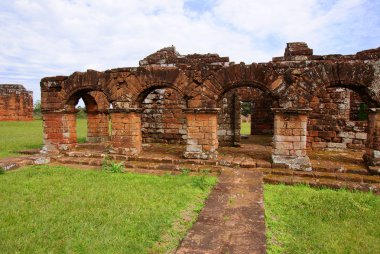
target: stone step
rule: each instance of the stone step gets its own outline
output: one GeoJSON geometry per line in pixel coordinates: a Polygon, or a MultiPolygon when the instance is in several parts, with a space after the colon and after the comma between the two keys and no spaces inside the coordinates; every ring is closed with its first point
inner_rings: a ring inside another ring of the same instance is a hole
{"type": "Polygon", "coordinates": [[[72,164],[83,165],[96,166],[100,166],[102,165],[103,159],[99,158],[95,158],[77,157],[56,157],[55,156],[54,161],[62,164],[72,164]]]}
{"type": "Polygon", "coordinates": [[[269,174],[273,175],[293,177],[297,177],[313,179],[327,179],[343,181],[348,181],[360,183],[380,183],[380,176],[376,175],[367,175],[350,173],[338,172],[332,173],[328,172],[308,171],[295,171],[287,169],[267,169],[264,174],[269,174]]]}
{"type": "MultiPolygon", "coordinates": [[[[158,170],[167,171],[190,172],[194,172],[203,173],[201,172],[217,173],[221,172],[223,167],[219,166],[207,165],[203,165],[184,163],[175,163],[159,162],[161,163],[146,161],[126,161],[125,157],[115,156],[111,155],[107,157],[117,162],[124,161],[124,165],[127,171],[130,169],[137,169],[158,170]]],[[[72,156],[55,157],[57,158],[53,159],[58,163],[65,164],[97,166],[101,166],[103,163],[105,158],[103,157],[79,156],[79,153],[73,153],[72,156]]]]}
{"type": "Polygon", "coordinates": [[[352,173],[356,174],[367,175],[369,174],[367,169],[363,167],[353,168],[347,168],[335,167],[331,167],[327,168],[327,167],[316,166],[312,166],[314,172],[315,171],[320,172],[339,173],[352,173]]]}
{"type": "Polygon", "coordinates": [[[283,175],[270,174],[266,174],[264,177],[264,182],[272,184],[284,184],[289,185],[304,184],[308,185],[312,187],[326,187],[334,189],[342,189],[342,188],[350,190],[367,191],[365,192],[371,191],[376,194],[380,196],[380,183],[378,182],[374,183],[364,182],[349,181],[348,179],[344,180],[345,179],[336,179],[320,178],[310,177],[283,175]]]}
{"type": "Polygon", "coordinates": [[[95,143],[87,142],[85,143],[78,143],[75,149],[77,151],[87,150],[98,151],[108,151],[109,144],[105,142],[106,143],[95,143]]]}

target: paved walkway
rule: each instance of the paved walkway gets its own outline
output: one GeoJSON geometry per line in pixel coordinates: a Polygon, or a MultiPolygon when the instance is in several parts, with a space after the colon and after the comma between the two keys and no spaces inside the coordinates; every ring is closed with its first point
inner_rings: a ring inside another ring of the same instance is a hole
{"type": "Polygon", "coordinates": [[[219,182],[209,197],[204,208],[201,212],[197,221],[181,243],[176,253],[180,254],[185,253],[245,253],[265,253],[266,247],[263,195],[263,176],[261,172],[255,172],[244,170],[224,170],[219,177],[219,182]]]}

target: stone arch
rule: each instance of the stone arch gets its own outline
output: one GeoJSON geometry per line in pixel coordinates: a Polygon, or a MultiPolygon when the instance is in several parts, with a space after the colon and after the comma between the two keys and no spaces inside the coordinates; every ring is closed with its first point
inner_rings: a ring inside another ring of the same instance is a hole
{"type": "Polygon", "coordinates": [[[280,72],[276,72],[271,64],[257,64],[255,63],[248,65],[241,63],[224,68],[218,71],[211,79],[212,84],[220,91],[217,94],[219,99],[225,93],[232,89],[244,86],[248,86],[257,88],[267,93],[272,96],[276,96],[274,90],[271,86],[273,82],[274,82],[281,76],[280,72]]]}
{"type": "Polygon", "coordinates": [[[99,72],[91,70],[86,71],[88,72],[76,72],[71,75],[64,80],[61,85],[62,89],[60,90],[62,101],[62,106],[64,109],[66,105],[71,102],[71,100],[79,95],[81,95],[92,92],[102,92],[105,96],[108,102],[112,102],[113,97],[111,90],[107,88],[107,83],[105,82],[104,73],[99,72]]]}
{"type": "MultiPolygon", "coordinates": [[[[298,94],[300,100],[304,101],[307,106],[314,96],[318,96],[325,93],[326,89],[333,87],[339,87],[349,89],[357,93],[367,102],[372,106],[380,105],[380,101],[378,93],[375,90],[372,85],[374,81],[375,77],[374,71],[371,65],[364,64],[363,62],[349,63],[346,62],[342,63],[328,63],[324,62],[323,64],[319,64],[307,69],[299,75],[292,75],[291,79],[295,89],[300,91],[298,94]]],[[[290,96],[290,94],[285,93],[285,98],[290,96]]],[[[291,92],[295,91],[289,90],[291,92]]]]}
{"type": "Polygon", "coordinates": [[[137,108],[140,108],[143,101],[149,94],[158,89],[162,89],[169,88],[175,90],[180,96],[180,97],[185,99],[185,97],[182,91],[178,89],[175,85],[171,84],[163,84],[157,85],[153,84],[151,85],[150,85],[138,94],[133,95],[132,100],[134,106],[135,104],[137,108]]]}
{"type": "Polygon", "coordinates": [[[103,92],[90,89],[77,89],[77,91],[71,94],[71,96],[66,100],[64,108],[66,113],[72,115],[68,121],[72,121],[67,124],[69,128],[71,133],[76,133],[76,119],[75,115],[77,111],[75,107],[78,103],[81,98],[85,105],[86,118],[87,122],[87,134],[86,141],[91,142],[97,142],[108,141],[109,137],[109,115],[108,111],[110,106],[110,101],[109,103],[107,96],[103,92]]]}

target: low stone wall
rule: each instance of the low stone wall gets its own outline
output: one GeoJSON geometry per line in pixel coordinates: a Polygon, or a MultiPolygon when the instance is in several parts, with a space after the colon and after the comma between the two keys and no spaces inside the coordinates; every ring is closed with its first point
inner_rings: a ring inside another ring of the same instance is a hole
{"type": "Polygon", "coordinates": [[[27,91],[22,85],[18,85],[0,84],[0,121],[26,121],[33,120],[33,95],[32,91],[27,91]]]}

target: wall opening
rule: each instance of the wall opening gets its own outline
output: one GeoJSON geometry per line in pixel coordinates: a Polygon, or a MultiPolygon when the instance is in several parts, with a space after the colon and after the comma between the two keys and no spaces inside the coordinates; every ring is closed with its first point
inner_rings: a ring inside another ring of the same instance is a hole
{"type": "Polygon", "coordinates": [[[251,122],[252,106],[252,102],[248,101],[241,101],[240,105],[241,119],[240,134],[243,136],[251,135],[251,122]]]}
{"type": "Polygon", "coordinates": [[[274,101],[271,97],[264,94],[264,92],[257,88],[251,87],[239,87],[226,92],[219,102],[219,106],[221,110],[218,116],[218,136],[219,144],[223,146],[239,146],[241,142],[261,142],[270,143],[273,135],[273,125],[274,117],[271,109],[273,106],[274,101]]]}
{"type": "Polygon", "coordinates": [[[82,98],[80,98],[75,108],[76,112],[76,126],[77,142],[80,143],[84,143],[87,141],[88,125],[87,115],[86,108],[85,104],[82,98]]]}

